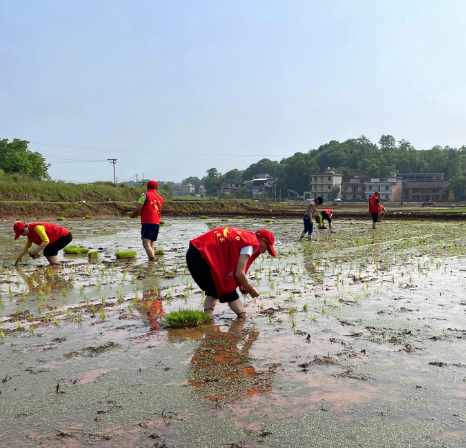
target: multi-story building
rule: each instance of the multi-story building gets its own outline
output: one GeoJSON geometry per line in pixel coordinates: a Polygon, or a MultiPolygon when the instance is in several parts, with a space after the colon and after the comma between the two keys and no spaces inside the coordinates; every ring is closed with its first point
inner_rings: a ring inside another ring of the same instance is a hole
{"type": "Polygon", "coordinates": [[[341,198],[345,200],[366,200],[366,187],[363,180],[356,176],[355,177],[341,183],[341,198]]]}
{"type": "Polygon", "coordinates": [[[373,178],[369,181],[364,182],[366,188],[365,193],[365,199],[367,200],[378,190],[380,194],[380,198],[382,202],[401,201],[402,197],[402,178],[394,176],[393,177],[381,178],[373,178]]]}
{"type": "Polygon", "coordinates": [[[444,173],[408,173],[399,175],[403,178],[403,201],[421,202],[436,201],[450,201],[454,199],[453,191],[445,191],[447,181],[444,180],[444,173]]]}
{"type": "Polygon", "coordinates": [[[329,168],[323,172],[325,173],[311,173],[311,183],[309,191],[304,191],[304,199],[310,199],[315,198],[321,196],[323,199],[338,198],[340,197],[341,191],[342,175],[335,173],[335,171],[329,168]],[[340,193],[334,196],[331,195],[332,188],[337,185],[340,186],[340,193]]]}
{"type": "Polygon", "coordinates": [[[255,199],[266,193],[269,198],[275,197],[274,182],[276,178],[267,173],[261,174],[257,174],[252,177],[252,180],[246,181],[244,182],[248,196],[255,199]]]}
{"type": "Polygon", "coordinates": [[[241,183],[239,180],[235,179],[228,178],[224,178],[221,182],[220,186],[221,187],[216,190],[217,194],[224,194],[235,195],[236,191],[240,188],[241,188],[241,183]]]}
{"type": "Polygon", "coordinates": [[[205,196],[207,192],[206,188],[202,185],[200,185],[199,188],[199,194],[202,198],[203,197],[205,196]]]}
{"type": "Polygon", "coordinates": [[[182,196],[186,195],[190,195],[191,193],[195,193],[195,186],[189,183],[185,185],[181,185],[180,189],[180,193],[182,196]]]}

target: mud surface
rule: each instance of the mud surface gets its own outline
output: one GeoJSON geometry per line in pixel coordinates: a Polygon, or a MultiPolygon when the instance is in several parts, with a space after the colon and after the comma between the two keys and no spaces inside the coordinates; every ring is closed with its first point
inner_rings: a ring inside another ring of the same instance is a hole
{"type": "Polygon", "coordinates": [[[73,447],[88,446],[111,447],[285,447],[464,446],[466,442],[466,361],[463,356],[466,339],[466,240],[462,223],[384,221],[372,232],[370,222],[335,221],[335,233],[315,231],[313,243],[297,243],[301,228],[300,219],[278,219],[272,224],[261,219],[175,219],[162,226],[156,246],[166,251],[154,264],[147,264],[139,238],[139,224],[131,220],[66,221],[76,243],[100,252],[100,261],[89,263],[84,256],[61,256],[59,269],[46,268],[44,257],[13,267],[12,263],[25,241],[11,240],[11,223],[1,223],[0,357],[0,447],[73,447]],[[248,277],[261,293],[260,299],[245,299],[250,318],[238,321],[225,305],[217,305],[213,324],[193,329],[170,330],[163,326],[163,314],[181,307],[202,309],[203,296],[187,272],[184,256],[190,239],[212,228],[225,225],[252,229],[267,227],[276,235],[277,260],[263,255],[253,263],[248,277]],[[128,249],[138,251],[137,261],[117,262],[114,252],[128,249]]]}

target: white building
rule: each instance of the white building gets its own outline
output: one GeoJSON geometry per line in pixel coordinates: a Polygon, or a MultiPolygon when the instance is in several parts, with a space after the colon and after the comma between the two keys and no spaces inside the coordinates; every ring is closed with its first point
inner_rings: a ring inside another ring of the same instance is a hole
{"type": "Polygon", "coordinates": [[[273,188],[276,178],[269,174],[265,173],[263,174],[257,174],[252,177],[252,180],[244,182],[248,196],[254,199],[258,198],[266,192],[270,198],[274,197],[275,192],[273,188]]]}
{"type": "Polygon", "coordinates": [[[195,186],[189,183],[185,185],[181,185],[180,189],[180,193],[182,196],[192,194],[190,193],[195,193],[195,186]]]}
{"type": "Polygon", "coordinates": [[[340,198],[341,190],[342,175],[335,173],[335,171],[329,168],[323,172],[325,173],[312,173],[310,191],[304,191],[304,199],[310,199],[320,197],[327,200],[333,198],[340,198]],[[331,196],[331,189],[336,185],[340,186],[340,191],[336,196],[331,196]]]}
{"type": "Polygon", "coordinates": [[[203,197],[205,196],[207,191],[206,192],[206,188],[202,185],[200,185],[199,188],[199,194],[202,198],[203,197]]]}

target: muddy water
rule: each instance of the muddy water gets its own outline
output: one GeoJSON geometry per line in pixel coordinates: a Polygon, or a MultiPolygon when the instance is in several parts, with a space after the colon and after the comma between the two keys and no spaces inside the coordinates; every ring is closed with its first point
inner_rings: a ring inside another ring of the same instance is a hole
{"type": "Polygon", "coordinates": [[[157,247],[166,250],[154,265],[147,265],[139,238],[139,225],[134,221],[66,221],[76,244],[100,251],[99,262],[90,264],[85,257],[62,257],[59,270],[46,269],[44,259],[28,261],[15,269],[11,264],[23,243],[11,241],[11,223],[0,223],[2,238],[0,370],[0,446],[118,446],[122,447],[185,446],[464,446],[466,439],[466,360],[463,353],[466,336],[466,241],[462,224],[383,222],[374,233],[369,222],[335,221],[336,234],[318,230],[312,243],[296,243],[302,226],[298,220],[279,220],[269,225],[260,220],[217,220],[170,219],[160,232],[157,247]],[[268,226],[276,235],[279,258],[259,257],[250,270],[251,281],[261,292],[260,300],[245,299],[250,318],[239,322],[224,304],[216,307],[214,324],[194,329],[168,330],[162,326],[164,314],[180,307],[202,309],[202,295],[186,270],[184,256],[189,239],[219,225],[237,225],[250,230],[268,226]],[[128,249],[139,252],[136,262],[117,262],[113,252],[128,249]]]}

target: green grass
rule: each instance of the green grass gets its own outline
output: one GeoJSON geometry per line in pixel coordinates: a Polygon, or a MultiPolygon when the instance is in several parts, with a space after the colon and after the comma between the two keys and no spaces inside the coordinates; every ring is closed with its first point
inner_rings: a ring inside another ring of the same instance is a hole
{"type": "Polygon", "coordinates": [[[176,328],[197,327],[197,326],[209,323],[212,321],[212,317],[201,311],[185,309],[180,309],[177,311],[173,311],[169,313],[165,316],[165,324],[172,328],[176,328]]]}
{"type": "Polygon", "coordinates": [[[86,214],[85,219],[93,219],[93,216],[87,215],[86,214]]]}
{"type": "Polygon", "coordinates": [[[200,216],[199,219],[211,219],[207,216],[200,216]]]}
{"type": "Polygon", "coordinates": [[[57,217],[57,221],[64,221],[67,219],[64,217],[57,217]]]}
{"type": "Polygon", "coordinates": [[[115,255],[117,259],[128,259],[135,258],[137,257],[137,253],[134,251],[119,251],[121,252],[116,252],[115,255]]]}
{"type": "Polygon", "coordinates": [[[431,210],[424,208],[420,209],[422,210],[410,210],[411,213],[420,213],[418,212],[426,213],[424,212],[433,213],[466,213],[466,208],[458,208],[450,209],[452,208],[446,209],[439,209],[431,210]]]}
{"type": "Polygon", "coordinates": [[[65,254],[86,254],[90,251],[89,250],[88,248],[80,247],[73,245],[69,246],[68,246],[63,249],[65,254]]]}
{"type": "Polygon", "coordinates": [[[95,259],[99,258],[99,252],[97,251],[92,251],[94,252],[89,252],[88,254],[88,258],[91,259],[95,259]]]}
{"type": "Polygon", "coordinates": [[[246,219],[246,217],[244,216],[236,216],[235,219],[246,219]]]}
{"type": "Polygon", "coordinates": [[[158,249],[154,250],[154,255],[164,255],[164,250],[162,249],[158,249]]]}

